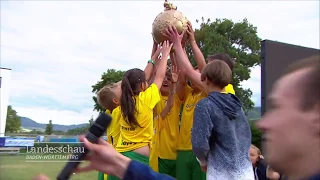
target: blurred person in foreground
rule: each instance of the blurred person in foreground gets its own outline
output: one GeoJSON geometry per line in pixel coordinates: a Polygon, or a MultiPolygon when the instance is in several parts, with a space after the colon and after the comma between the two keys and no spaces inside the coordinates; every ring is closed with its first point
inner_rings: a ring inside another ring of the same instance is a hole
{"type": "Polygon", "coordinates": [[[293,63],[285,73],[274,85],[271,93],[268,98],[270,104],[270,108],[265,114],[260,121],[257,122],[257,126],[264,132],[264,136],[263,150],[266,162],[275,170],[282,173],[287,177],[300,180],[320,180],[320,56],[318,55],[293,63]]]}

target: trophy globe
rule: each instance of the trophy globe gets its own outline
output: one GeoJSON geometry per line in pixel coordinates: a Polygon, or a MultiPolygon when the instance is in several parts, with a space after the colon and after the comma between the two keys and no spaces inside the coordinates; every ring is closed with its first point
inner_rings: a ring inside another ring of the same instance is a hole
{"type": "MultiPolygon", "coordinates": [[[[187,26],[188,20],[181,12],[177,10],[177,7],[170,3],[165,0],[164,6],[165,10],[158,15],[157,15],[153,23],[152,28],[152,34],[153,38],[158,44],[168,39],[167,37],[162,34],[164,34],[166,29],[171,25],[175,26],[180,35],[184,31],[182,30],[187,30],[187,26]]],[[[182,44],[186,43],[188,39],[188,36],[186,32],[183,37],[182,44]]]]}

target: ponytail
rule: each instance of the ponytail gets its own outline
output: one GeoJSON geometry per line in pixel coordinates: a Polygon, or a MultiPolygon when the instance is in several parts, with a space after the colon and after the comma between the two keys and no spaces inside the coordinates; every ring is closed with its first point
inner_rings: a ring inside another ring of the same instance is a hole
{"type": "Polygon", "coordinates": [[[136,102],[135,95],[132,89],[131,85],[127,76],[125,75],[122,80],[122,82],[121,86],[122,92],[120,100],[121,106],[121,111],[124,118],[131,127],[135,128],[136,126],[140,126],[135,117],[135,113],[137,112],[136,106],[136,102]]]}

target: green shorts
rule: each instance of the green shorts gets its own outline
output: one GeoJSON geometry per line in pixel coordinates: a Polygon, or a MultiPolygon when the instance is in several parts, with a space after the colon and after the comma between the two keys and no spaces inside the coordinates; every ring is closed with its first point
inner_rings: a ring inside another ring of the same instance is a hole
{"type": "Polygon", "coordinates": [[[200,165],[192,151],[178,151],[177,155],[177,159],[176,164],[177,164],[176,169],[176,176],[177,180],[206,180],[206,173],[204,173],[201,169],[200,165]]]}
{"type": "Polygon", "coordinates": [[[104,174],[102,172],[98,172],[98,180],[104,180],[104,174]]]}
{"type": "MultiPolygon", "coordinates": [[[[123,155],[133,160],[138,161],[149,166],[149,157],[143,155],[130,151],[129,152],[125,152],[121,153],[123,155]]],[[[108,180],[121,180],[113,176],[108,175],[108,180]]]]}
{"type": "Polygon", "coordinates": [[[176,174],[176,160],[171,160],[158,158],[158,161],[159,173],[164,174],[166,174],[170,176],[175,178],[176,174]]]}

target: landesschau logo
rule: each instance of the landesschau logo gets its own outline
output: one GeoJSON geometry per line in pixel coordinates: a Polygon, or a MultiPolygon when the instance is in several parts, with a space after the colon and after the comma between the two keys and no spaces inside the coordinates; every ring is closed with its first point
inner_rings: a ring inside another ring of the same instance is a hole
{"type": "Polygon", "coordinates": [[[44,147],[31,147],[29,150],[27,147],[27,154],[62,154],[67,153],[65,154],[80,153],[84,153],[85,151],[84,147],[76,147],[68,145],[59,147],[50,147],[47,145],[44,147]]]}

